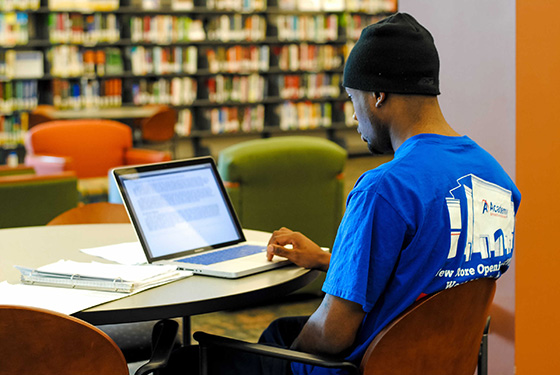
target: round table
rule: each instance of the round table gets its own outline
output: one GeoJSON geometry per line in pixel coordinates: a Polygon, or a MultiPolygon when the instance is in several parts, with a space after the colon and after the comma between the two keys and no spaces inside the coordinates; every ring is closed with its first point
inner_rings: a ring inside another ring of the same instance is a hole
{"type": "MultiPolygon", "coordinates": [[[[182,317],[268,302],[298,289],[313,281],[318,275],[319,271],[313,271],[292,265],[237,279],[227,279],[196,275],[151,289],[114,301],[83,310],[72,315],[94,324],[108,324],[152,320],[176,317],[182,317]]],[[[35,268],[64,259],[79,261],[103,260],[81,252],[80,249],[90,248],[126,242],[137,241],[136,235],[131,224],[88,224],[86,225],[70,225],[16,228],[0,230],[0,279],[14,284],[19,282],[20,274],[12,265],[20,265],[35,268]]],[[[248,241],[268,241],[270,234],[263,232],[244,230],[248,241]]]]}

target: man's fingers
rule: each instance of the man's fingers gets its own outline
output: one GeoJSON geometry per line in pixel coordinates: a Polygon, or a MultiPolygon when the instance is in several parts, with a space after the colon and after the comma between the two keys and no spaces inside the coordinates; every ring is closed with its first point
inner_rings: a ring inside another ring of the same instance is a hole
{"type": "Polygon", "coordinates": [[[274,255],[283,257],[288,258],[289,254],[289,250],[281,246],[272,244],[267,247],[267,256],[270,261],[274,255]]]}
{"type": "Polygon", "coordinates": [[[268,243],[270,245],[274,244],[275,245],[286,246],[284,245],[290,244],[293,242],[293,238],[294,236],[293,232],[285,228],[281,229],[273,232],[273,234],[270,239],[268,243]]]}

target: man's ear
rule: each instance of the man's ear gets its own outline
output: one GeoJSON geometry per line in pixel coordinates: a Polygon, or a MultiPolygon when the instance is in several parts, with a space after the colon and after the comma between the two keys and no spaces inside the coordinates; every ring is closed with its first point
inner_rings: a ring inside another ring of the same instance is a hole
{"type": "Polygon", "coordinates": [[[386,94],[383,92],[373,92],[372,94],[375,100],[375,107],[377,108],[381,107],[382,103],[384,102],[386,98],[386,94]]]}

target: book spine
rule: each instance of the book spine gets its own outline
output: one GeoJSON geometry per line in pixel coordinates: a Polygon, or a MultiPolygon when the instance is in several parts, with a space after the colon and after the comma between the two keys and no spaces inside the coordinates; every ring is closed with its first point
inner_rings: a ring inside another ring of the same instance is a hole
{"type": "Polygon", "coordinates": [[[58,13],[50,13],[48,17],[48,24],[49,40],[53,43],[72,43],[92,45],[104,42],[117,42],[120,38],[120,33],[118,20],[115,14],[84,14],[64,12],[58,13]]]}

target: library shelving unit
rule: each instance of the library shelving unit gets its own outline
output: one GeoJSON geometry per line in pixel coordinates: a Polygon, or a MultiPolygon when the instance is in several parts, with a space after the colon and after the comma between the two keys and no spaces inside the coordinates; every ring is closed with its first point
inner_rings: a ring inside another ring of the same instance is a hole
{"type": "Polygon", "coordinates": [[[27,125],[27,113],[39,104],[49,104],[61,109],[99,108],[131,105],[168,104],[178,109],[179,117],[176,130],[179,137],[192,140],[195,155],[208,153],[201,140],[250,134],[265,137],[284,132],[297,133],[324,132],[330,139],[337,140],[336,132],[354,126],[351,106],[341,84],[344,60],[363,27],[397,10],[396,0],[230,0],[0,0],[0,135],[0,146],[18,142],[27,125]]]}

